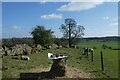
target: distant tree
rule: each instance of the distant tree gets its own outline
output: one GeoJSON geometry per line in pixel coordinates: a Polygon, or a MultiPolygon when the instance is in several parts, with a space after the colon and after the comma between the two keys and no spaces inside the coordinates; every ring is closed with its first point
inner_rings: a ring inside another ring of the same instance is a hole
{"type": "Polygon", "coordinates": [[[64,38],[68,38],[69,42],[69,46],[71,49],[71,46],[74,42],[75,39],[78,38],[82,37],[84,34],[84,32],[82,32],[86,29],[84,27],[80,25],[76,25],[76,21],[74,19],[70,18],[66,18],[65,20],[65,24],[62,24],[60,28],[60,31],[64,33],[63,34],[64,38]]]}
{"type": "Polygon", "coordinates": [[[47,30],[43,27],[45,26],[36,26],[31,33],[31,34],[33,37],[33,38],[35,45],[39,44],[43,46],[45,46],[51,44],[53,40],[53,34],[54,32],[50,30],[52,29],[47,30]]]}
{"type": "Polygon", "coordinates": [[[10,38],[6,39],[2,39],[2,46],[11,47],[12,47],[18,44],[28,44],[30,46],[34,45],[33,44],[33,39],[31,38],[10,38]]]}

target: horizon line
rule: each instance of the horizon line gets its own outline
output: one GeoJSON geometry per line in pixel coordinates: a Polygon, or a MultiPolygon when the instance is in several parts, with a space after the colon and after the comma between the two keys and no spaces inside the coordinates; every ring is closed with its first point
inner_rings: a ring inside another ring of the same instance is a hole
{"type": "MultiPolygon", "coordinates": [[[[94,36],[82,37],[83,38],[96,38],[109,37],[120,37],[119,35],[115,35],[111,36],[94,36]]],[[[33,38],[31,37],[12,37],[10,38],[3,38],[1,39],[6,39],[19,38],[33,38]]],[[[64,38],[62,37],[54,37],[57,38],[64,38]]]]}

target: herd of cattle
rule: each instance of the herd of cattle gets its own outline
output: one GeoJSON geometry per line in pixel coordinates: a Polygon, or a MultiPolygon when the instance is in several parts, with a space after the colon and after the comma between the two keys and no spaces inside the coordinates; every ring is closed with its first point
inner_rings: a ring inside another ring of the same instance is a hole
{"type": "MultiPolygon", "coordinates": [[[[57,49],[62,48],[62,45],[58,46],[57,44],[54,44],[46,48],[41,46],[42,45],[37,45],[37,47],[32,47],[26,44],[21,44],[11,47],[2,46],[0,49],[0,57],[2,57],[3,59],[3,57],[8,55],[13,56],[20,56],[21,59],[25,60],[29,60],[31,59],[27,56],[30,54],[37,53],[44,50],[48,49],[53,48],[57,49]]],[[[93,50],[92,48],[83,48],[83,50],[82,48],[83,52],[85,55],[94,51],[93,50]]],[[[76,48],[75,46],[74,48],[76,48]]]]}

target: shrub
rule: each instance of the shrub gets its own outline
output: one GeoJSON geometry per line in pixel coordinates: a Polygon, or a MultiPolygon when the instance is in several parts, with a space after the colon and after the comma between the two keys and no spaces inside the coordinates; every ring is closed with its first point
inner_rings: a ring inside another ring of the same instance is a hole
{"type": "Polygon", "coordinates": [[[109,46],[108,49],[112,49],[113,48],[109,46]]]}
{"type": "Polygon", "coordinates": [[[108,48],[106,44],[105,46],[103,43],[102,48],[103,49],[104,49],[108,48]]]}
{"type": "Polygon", "coordinates": [[[97,49],[96,45],[95,47],[94,45],[93,49],[97,49]]]}

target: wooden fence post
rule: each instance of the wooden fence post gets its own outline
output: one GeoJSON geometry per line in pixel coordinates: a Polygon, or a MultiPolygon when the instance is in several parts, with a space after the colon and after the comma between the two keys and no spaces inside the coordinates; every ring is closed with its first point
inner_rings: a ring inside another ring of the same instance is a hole
{"type": "Polygon", "coordinates": [[[101,64],[102,72],[104,70],[103,59],[103,55],[101,50],[101,64]]]}
{"type": "Polygon", "coordinates": [[[93,63],[93,52],[91,52],[91,60],[93,63]]]}

